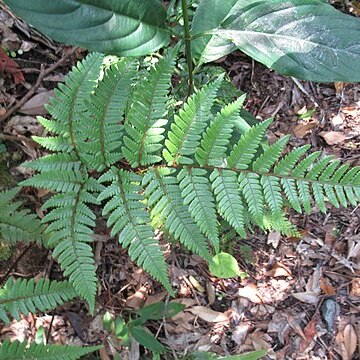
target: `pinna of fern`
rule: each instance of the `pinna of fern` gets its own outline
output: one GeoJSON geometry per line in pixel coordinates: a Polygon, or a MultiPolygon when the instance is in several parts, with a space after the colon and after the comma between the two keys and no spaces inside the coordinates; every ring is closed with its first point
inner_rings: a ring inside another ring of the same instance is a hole
{"type": "Polygon", "coordinates": [[[103,215],[108,217],[108,226],[112,228],[112,235],[118,235],[120,244],[128,250],[131,259],[162,283],[166,289],[171,290],[164,259],[152,225],[155,218],[165,231],[187,248],[210,262],[214,253],[221,251],[219,218],[223,218],[236,230],[240,237],[245,237],[248,226],[254,224],[266,230],[275,229],[292,235],[296,230],[285,217],[283,208],[285,203],[301,213],[302,209],[309,213],[314,205],[325,213],[327,201],[336,206],[355,205],[360,199],[360,167],[350,168],[329,156],[323,156],[318,152],[308,155],[309,146],[298,148],[285,155],[284,150],[289,140],[289,135],[268,146],[263,146],[263,137],[272,120],[261,122],[233,141],[234,122],[239,121],[244,98],[237,99],[213,115],[214,105],[222,76],[188,98],[173,119],[168,117],[168,95],[175,54],[170,52],[153,67],[147,77],[132,85],[123,72],[127,65],[133,70],[135,65],[123,58],[116,67],[119,78],[115,77],[113,68],[100,80],[94,68],[94,54],[75,69],[76,77],[70,74],[63,89],[69,87],[72,93],[84,94],[76,98],[57,95],[67,103],[61,106],[74,112],[62,111],[59,100],[53,100],[51,111],[54,119],[41,122],[57,136],[46,138],[47,149],[55,149],[56,153],[36,160],[28,165],[40,173],[25,181],[23,185],[42,187],[58,192],[44,204],[44,209],[52,209],[44,218],[55,256],[77,292],[94,308],[96,288],[96,277],[91,246],[95,216],[89,205],[104,203],[103,215]],[[92,178],[93,169],[104,172],[100,177],[92,178]],[[60,131],[62,121],[67,125],[65,132],[60,131]],[[89,91],[89,82],[93,92],[87,96],[83,92],[89,91]],[[117,113],[112,110],[115,105],[120,107],[117,113]],[[96,134],[96,140],[89,138],[89,134],[96,134]]]}

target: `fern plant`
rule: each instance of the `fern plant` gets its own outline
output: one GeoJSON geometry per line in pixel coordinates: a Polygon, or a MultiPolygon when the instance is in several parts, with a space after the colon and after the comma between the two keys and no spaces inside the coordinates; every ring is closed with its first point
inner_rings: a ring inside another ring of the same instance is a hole
{"type": "Polygon", "coordinates": [[[43,207],[47,212],[43,220],[53,253],[77,294],[87,301],[92,312],[94,310],[97,282],[91,245],[96,221],[96,206],[103,206],[102,215],[108,218],[107,223],[112,236],[118,236],[121,246],[128,249],[130,258],[159,281],[172,294],[165,261],[153,227],[160,226],[177,241],[209,262],[220,251],[219,238],[219,219],[223,218],[234,228],[240,237],[245,237],[248,229],[255,224],[265,230],[274,229],[290,234],[296,233],[294,226],[287,220],[283,209],[285,204],[300,212],[311,212],[313,205],[326,212],[326,201],[337,207],[355,205],[360,198],[360,167],[353,168],[319,152],[309,153],[309,146],[301,147],[283,155],[289,136],[285,136],[270,146],[265,146],[262,140],[271,120],[267,120],[254,126],[233,142],[234,123],[238,121],[244,98],[239,99],[223,107],[219,112],[213,113],[214,105],[223,77],[219,78],[189,97],[173,118],[169,113],[171,75],[175,66],[176,52],[173,50],[158,61],[144,79],[135,82],[133,78],[138,68],[138,61],[124,58],[108,67],[102,55],[92,54],[73,69],[48,106],[52,119],[38,119],[53,136],[34,138],[38,143],[54,153],[24,165],[38,172],[21,185],[48,189],[56,193],[46,201],[43,207]]]}
{"type": "Polygon", "coordinates": [[[57,345],[45,345],[33,343],[28,347],[26,342],[21,342],[17,341],[11,342],[7,339],[0,348],[0,358],[3,360],[25,359],[30,360],[50,359],[55,360],[76,360],[81,358],[81,357],[99,349],[102,346],[85,347],[57,345]]]}

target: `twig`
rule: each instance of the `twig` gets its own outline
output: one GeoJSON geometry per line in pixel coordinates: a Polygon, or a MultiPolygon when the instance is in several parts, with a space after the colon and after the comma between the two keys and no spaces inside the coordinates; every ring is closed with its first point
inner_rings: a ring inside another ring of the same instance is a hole
{"type": "Polygon", "coordinates": [[[4,115],[0,117],[0,125],[8,119],[12,114],[18,110],[33,96],[36,91],[40,86],[44,78],[51,73],[58,67],[62,64],[78,49],[75,47],[68,52],[60,59],[55,63],[46,69],[42,65],[41,68],[40,73],[36,82],[32,88],[26,93],[26,95],[7,111],[4,115]]]}
{"type": "Polygon", "coordinates": [[[294,82],[300,90],[302,92],[309,97],[312,102],[313,102],[316,108],[320,107],[318,103],[314,97],[310,94],[309,93],[300,82],[299,80],[293,77],[291,77],[294,82]]]}

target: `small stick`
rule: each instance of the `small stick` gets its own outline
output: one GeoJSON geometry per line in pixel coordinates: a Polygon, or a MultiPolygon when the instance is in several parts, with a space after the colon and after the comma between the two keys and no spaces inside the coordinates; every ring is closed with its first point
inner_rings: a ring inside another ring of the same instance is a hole
{"type": "Polygon", "coordinates": [[[40,86],[44,78],[51,73],[58,67],[62,64],[78,49],[75,47],[68,52],[60,59],[55,63],[46,69],[41,65],[40,73],[36,82],[32,88],[26,93],[26,95],[7,111],[4,115],[0,117],[0,125],[8,119],[12,114],[18,110],[33,96],[36,91],[40,86]]]}

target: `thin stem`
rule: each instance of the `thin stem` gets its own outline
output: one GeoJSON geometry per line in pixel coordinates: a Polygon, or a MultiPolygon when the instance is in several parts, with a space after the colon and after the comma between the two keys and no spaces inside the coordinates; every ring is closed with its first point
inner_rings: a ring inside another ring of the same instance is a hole
{"type": "Polygon", "coordinates": [[[189,24],[189,20],[187,4],[187,0],[182,0],[182,8],[184,24],[185,42],[185,50],[189,76],[188,91],[189,95],[193,93],[194,91],[193,70],[192,56],[191,49],[191,37],[189,24]]]}

